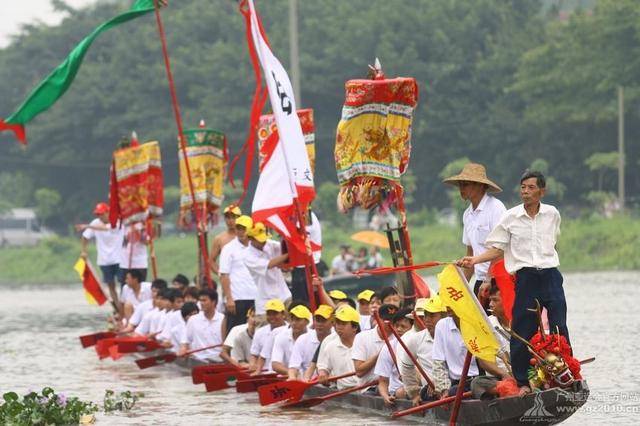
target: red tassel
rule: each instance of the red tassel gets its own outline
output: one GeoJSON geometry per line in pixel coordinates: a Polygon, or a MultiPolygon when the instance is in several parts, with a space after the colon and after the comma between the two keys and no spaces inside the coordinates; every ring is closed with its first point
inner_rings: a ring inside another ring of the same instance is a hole
{"type": "Polygon", "coordinates": [[[25,127],[21,124],[10,124],[5,122],[4,120],[0,119],[0,131],[11,130],[22,145],[27,145],[26,134],[25,127]]]}

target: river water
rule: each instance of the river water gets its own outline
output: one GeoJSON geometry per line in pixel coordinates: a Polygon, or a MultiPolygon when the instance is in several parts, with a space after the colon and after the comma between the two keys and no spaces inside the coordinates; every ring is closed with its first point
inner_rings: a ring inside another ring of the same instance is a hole
{"type": "MultiPolygon", "coordinates": [[[[389,423],[389,419],[322,405],[308,411],[285,412],[273,407],[260,407],[255,394],[237,394],[233,389],[206,394],[203,385],[193,386],[190,378],[176,368],[162,367],[140,370],[128,359],[99,361],[92,348],[82,350],[78,339],[79,335],[103,329],[108,309],[88,305],[79,286],[52,286],[11,288],[0,286],[0,394],[12,390],[23,393],[49,386],[60,392],[86,400],[100,402],[106,389],[141,391],[146,394],[130,413],[98,414],[98,425],[142,424],[147,425],[256,424],[301,424],[333,425],[339,422],[345,425],[389,423]]],[[[569,324],[573,344],[578,358],[598,357],[596,361],[583,367],[583,373],[591,389],[591,398],[565,425],[640,424],[640,344],[637,339],[640,321],[637,309],[640,302],[640,278],[633,272],[568,274],[565,278],[569,324]]]]}

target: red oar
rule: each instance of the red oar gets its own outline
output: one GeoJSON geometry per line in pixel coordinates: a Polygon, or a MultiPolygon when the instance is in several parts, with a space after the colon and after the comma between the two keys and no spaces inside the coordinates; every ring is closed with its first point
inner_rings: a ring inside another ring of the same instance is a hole
{"type": "Polygon", "coordinates": [[[299,401],[293,401],[285,403],[280,407],[287,408],[309,408],[320,404],[326,401],[346,394],[365,389],[369,387],[377,385],[378,381],[377,379],[361,385],[349,388],[322,396],[315,397],[306,399],[299,401]]]}
{"type": "Polygon", "coordinates": [[[240,380],[249,381],[254,381],[266,378],[278,377],[276,373],[269,373],[251,376],[250,373],[244,370],[238,370],[234,371],[230,371],[211,375],[204,375],[204,381],[207,392],[215,391],[229,388],[234,386],[236,382],[240,380]]]}
{"type": "MultiPolygon", "coordinates": [[[[284,401],[297,401],[301,400],[304,393],[308,388],[318,383],[317,379],[308,382],[296,380],[278,382],[258,388],[258,392],[260,403],[262,406],[284,401]]],[[[325,381],[330,382],[349,377],[354,376],[356,372],[352,372],[337,376],[330,377],[325,381]]]]}
{"type": "MultiPolygon", "coordinates": [[[[111,337],[102,339],[98,341],[95,346],[95,349],[100,359],[102,359],[111,356],[113,357],[114,351],[110,348],[119,343],[124,342],[140,342],[148,339],[144,336],[122,336],[120,337],[111,337]]],[[[115,352],[117,354],[117,347],[115,352]]]]}
{"type": "Polygon", "coordinates": [[[148,339],[150,340],[136,341],[126,341],[117,343],[117,349],[119,353],[123,354],[141,352],[147,352],[156,350],[164,348],[156,341],[148,339]]]}
{"type": "MultiPolygon", "coordinates": [[[[135,361],[140,369],[144,369],[163,364],[170,363],[174,361],[178,358],[178,355],[172,352],[167,353],[156,356],[140,359],[135,361]]],[[[222,346],[222,344],[218,344],[216,345],[210,346],[186,352],[185,354],[181,355],[181,357],[186,357],[192,354],[197,352],[215,348],[222,346]]]]}
{"type": "Polygon", "coordinates": [[[108,331],[106,332],[98,332],[91,334],[79,336],[80,341],[83,348],[87,348],[88,347],[93,346],[100,340],[108,338],[113,338],[117,336],[117,333],[108,331]]]}
{"type": "Polygon", "coordinates": [[[225,372],[232,371],[244,370],[234,365],[225,363],[219,363],[217,364],[210,364],[198,366],[192,368],[192,380],[193,384],[197,384],[204,383],[204,376],[225,372]]]}
{"type": "MultiPolygon", "coordinates": [[[[420,405],[407,409],[399,411],[392,413],[392,417],[395,418],[405,416],[411,414],[420,412],[436,407],[447,404],[453,402],[456,398],[456,396],[451,396],[435,401],[420,405]]],[[[473,394],[469,391],[462,394],[462,398],[467,398],[473,394]]]]}
{"type": "Polygon", "coordinates": [[[236,383],[236,391],[239,393],[247,393],[256,391],[261,387],[272,383],[281,382],[287,377],[281,376],[274,377],[260,377],[249,379],[238,380],[236,383]]]}

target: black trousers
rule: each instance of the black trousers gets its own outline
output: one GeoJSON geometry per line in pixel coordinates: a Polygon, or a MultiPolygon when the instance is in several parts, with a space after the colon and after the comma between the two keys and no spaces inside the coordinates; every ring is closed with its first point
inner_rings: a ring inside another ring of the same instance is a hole
{"type": "MultiPolygon", "coordinates": [[[[305,271],[305,268],[301,267],[295,267],[292,271],[291,290],[292,296],[292,300],[301,300],[306,302],[310,301],[307,288],[307,283],[305,271]]],[[[316,302],[318,299],[317,294],[316,297],[316,302]]]]}
{"type": "MultiPolygon", "coordinates": [[[[512,312],[512,329],[519,335],[528,340],[535,334],[538,328],[537,317],[535,313],[527,310],[536,306],[535,299],[539,301],[542,307],[547,308],[550,331],[554,334],[557,327],[561,335],[565,336],[569,344],[569,335],[566,323],[566,313],[567,309],[563,285],[563,277],[557,268],[538,269],[534,268],[521,268],[516,274],[515,300],[512,312]]],[[[525,344],[514,338],[510,338],[510,354],[514,376],[520,386],[528,384],[527,372],[530,366],[529,361],[531,357],[525,344]]]]}
{"type": "Polygon", "coordinates": [[[226,327],[227,333],[235,326],[243,324],[247,322],[247,313],[251,308],[255,308],[255,304],[254,300],[235,300],[235,314],[232,314],[225,312],[226,320],[226,327]]]}

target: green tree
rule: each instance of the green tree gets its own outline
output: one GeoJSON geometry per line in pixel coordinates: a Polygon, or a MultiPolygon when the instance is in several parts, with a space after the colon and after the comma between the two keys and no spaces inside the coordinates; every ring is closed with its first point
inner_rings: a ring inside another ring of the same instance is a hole
{"type": "Polygon", "coordinates": [[[44,225],[48,220],[57,215],[62,198],[58,192],[49,188],[40,188],[35,191],[34,197],[36,204],[36,213],[44,225]]]}
{"type": "Polygon", "coordinates": [[[604,179],[607,171],[616,170],[618,169],[619,153],[615,151],[613,152],[601,152],[593,154],[585,160],[585,165],[587,165],[590,170],[597,173],[597,191],[603,191],[604,179]]]}
{"type": "MultiPolygon", "coordinates": [[[[463,212],[467,208],[467,204],[460,196],[460,192],[457,187],[453,187],[447,190],[447,196],[448,196],[451,208],[456,212],[456,216],[461,220],[463,212]]],[[[460,173],[465,165],[471,161],[467,157],[463,157],[450,162],[440,171],[439,176],[442,180],[460,173]]]]}
{"type": "Polygon", "coordinates": [[[0,175],[0,202],[9,208],[14,207],[28,207],[31,205],[33,198],[34,184],[32,178],[23,172],[9,173],[11,172],[2,172],[0,175]]]}

